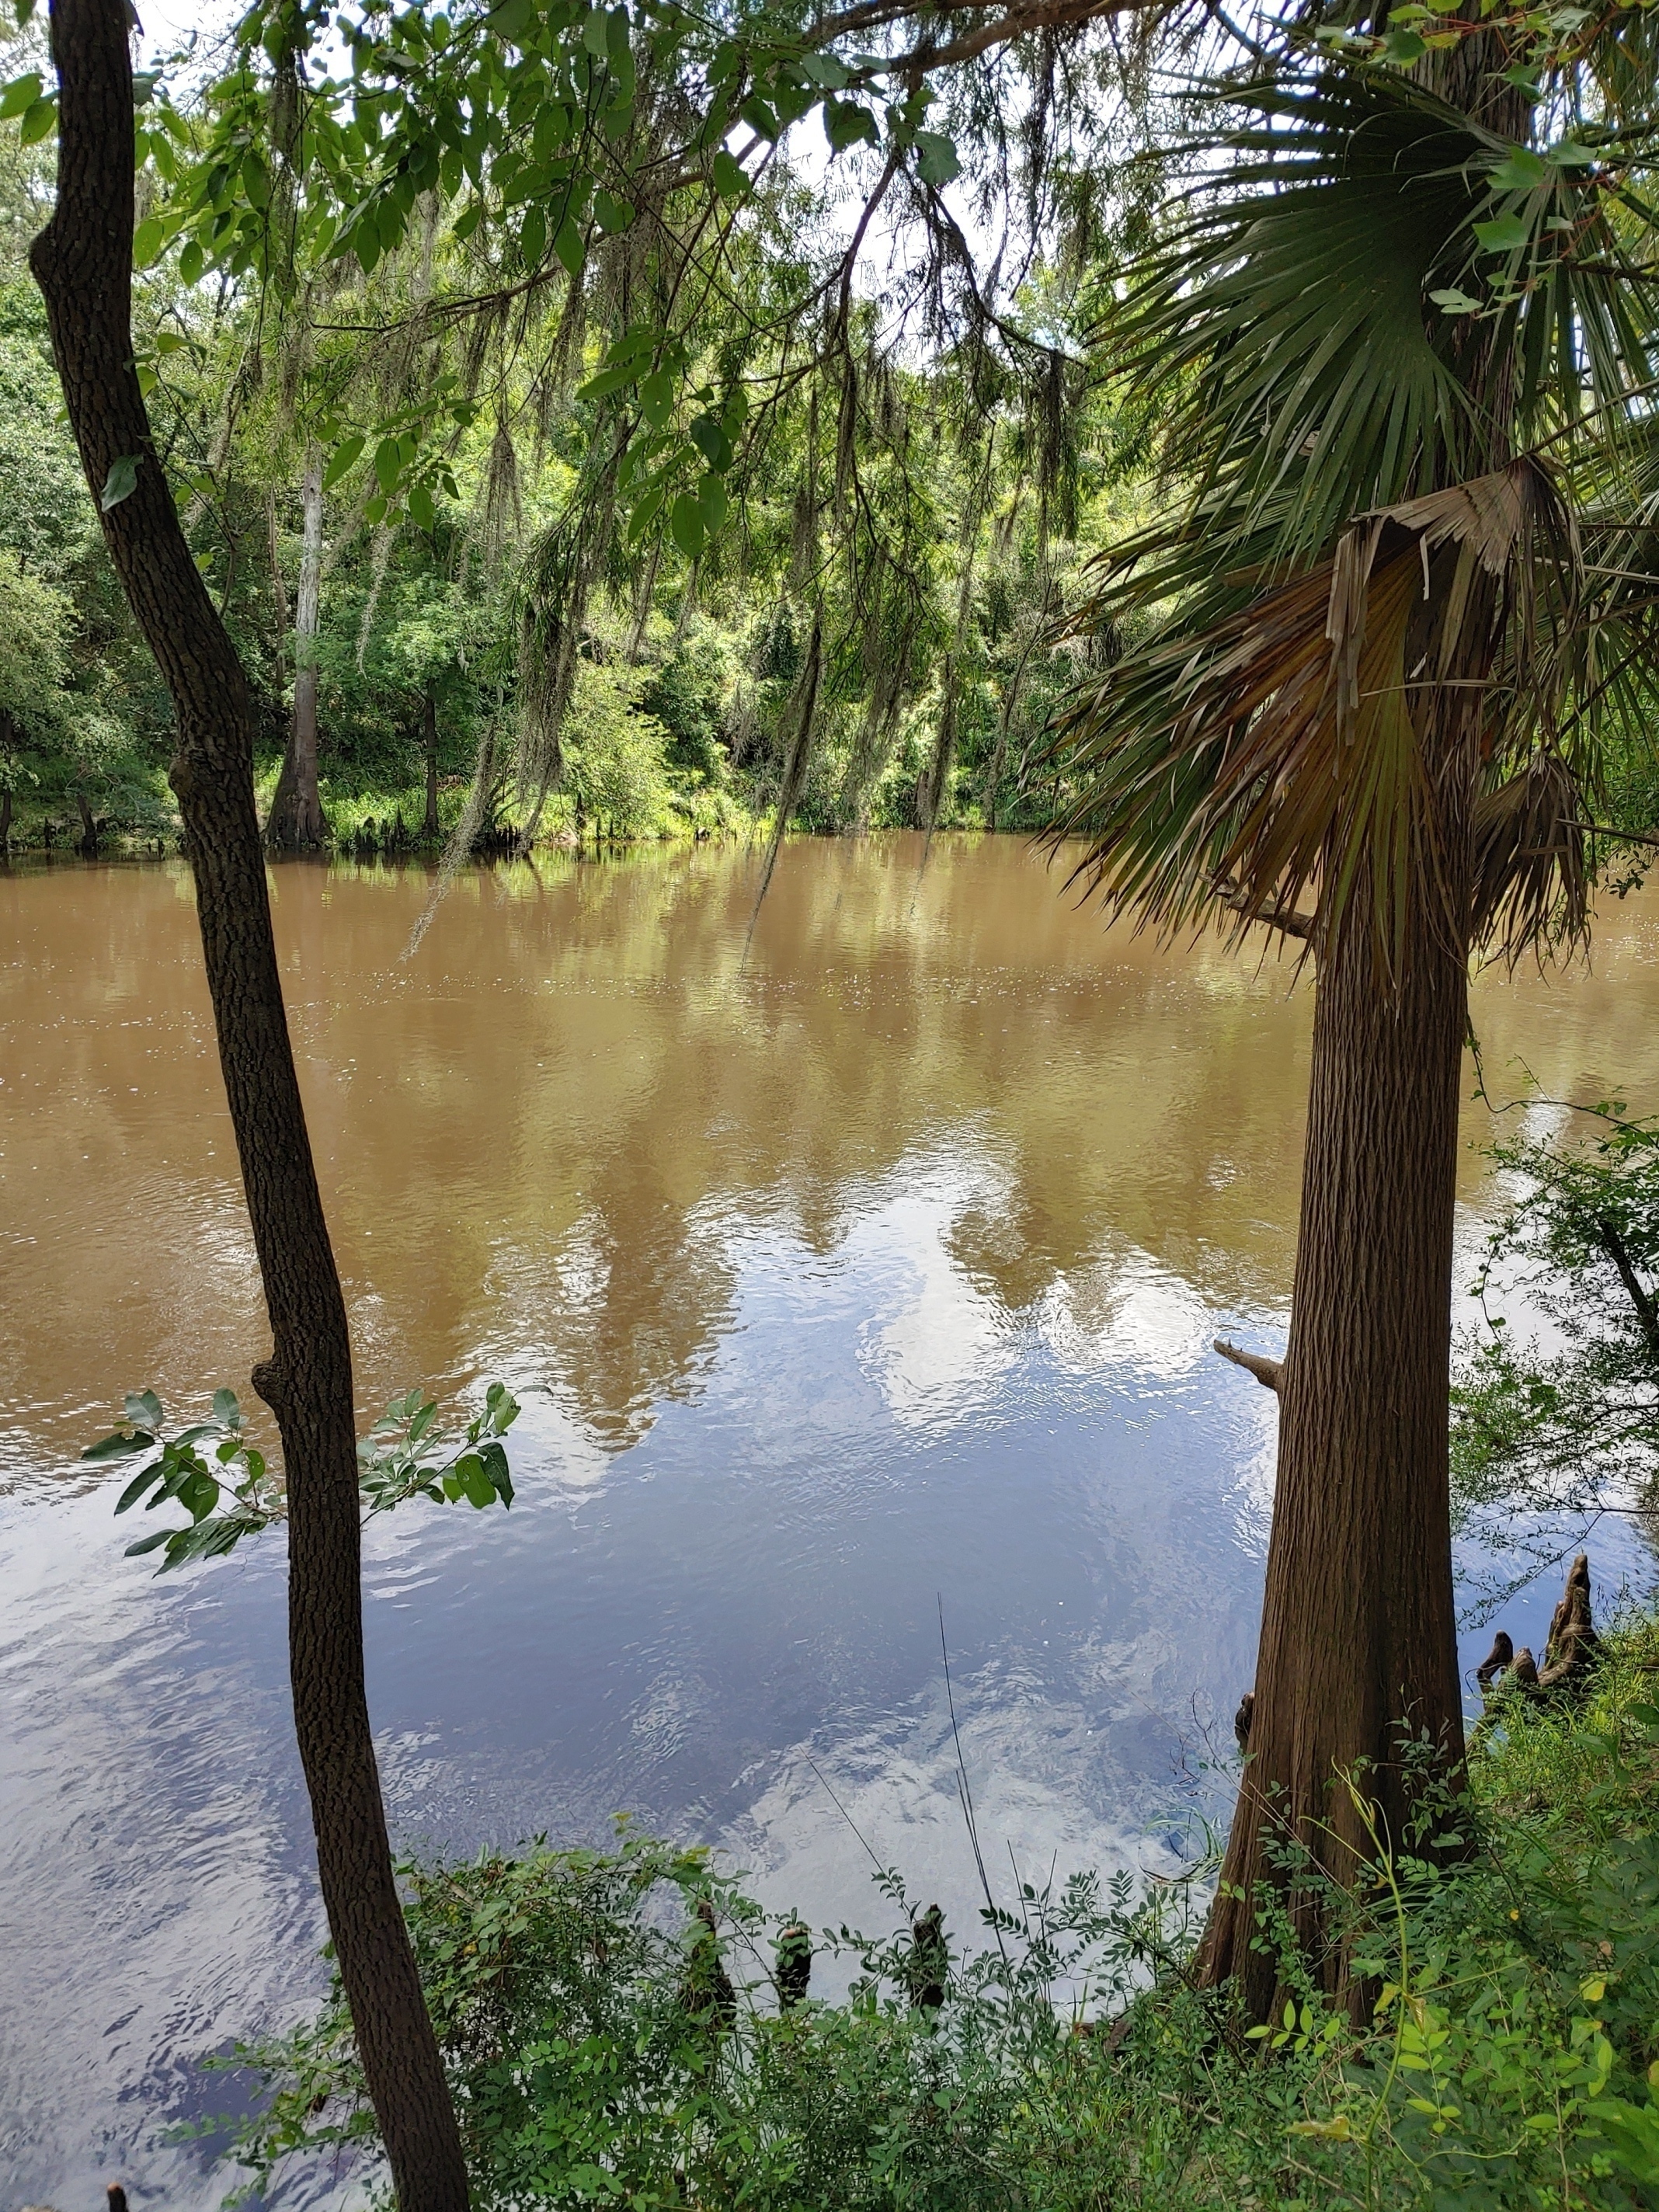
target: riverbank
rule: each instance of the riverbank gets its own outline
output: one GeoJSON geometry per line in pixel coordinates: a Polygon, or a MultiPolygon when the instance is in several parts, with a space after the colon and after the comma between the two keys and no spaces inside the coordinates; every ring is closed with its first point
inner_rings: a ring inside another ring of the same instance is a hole
{"type": "MultiPolygon", "coordinates": [[[[1169,2212],[1300,2212],[1325,2205],[1623,2208],[1650,2202],[1659,2169],[1659,1619],[1644,1613],[1615,1625],[1577,1701],[1498,1697],[1472,1750],[1466,1795],[1425,1787],[1419,1832],[1379,1852],[1357,1908],[1334,1900],[1367,1980],[1354,2012],[1317,1994],[1288,1941],[1281,1948],[1289,1998],[1268,2057],[1191,1970],[1213,1861],[1150,1887],[1077,1876],[1054,1893],[1036,1876],[975,1931],[934,1929],[896,1874],[877,1881],[888,1937],[808,1929],[793,1911],[768,1913],[712,1856],[623,1834],[613,1852],[547,1850],[409,1869],[410,1924],[465,2123],[477,2206],[746,2205],[765,2212],[906,2206],[920,2212],[1068,2212],[1129,2204],[1169,2212]],[[814,2002],[809,1979],[830,1958],[852,1962],[855,1979],[843,2002],[814,2002]]],[[[374,2154],[338,1993],[313,2025],[256,2056],[276,2095],[239,2149],[264,2182],[293,2154],[374,2154]]]]}

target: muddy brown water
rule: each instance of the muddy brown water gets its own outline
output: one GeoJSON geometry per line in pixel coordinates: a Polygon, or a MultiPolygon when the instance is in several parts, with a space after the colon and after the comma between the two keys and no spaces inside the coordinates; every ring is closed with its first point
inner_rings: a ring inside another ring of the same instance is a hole
{"type": "MultiPolygon", "coordinates": [[[[939,1634],[943,1601],[964,1751],[994,1869],[1172,1865],[1193,1815],[1224,1805],[1228,1717],[1250,1674],[1271,1480],[1272,1399],[1206,1350],[1219,1330],[1277,1349],[1289,1297],[1310,1008],[1284,963],[1108,929],[1018,840],[958,838],[890,837],[790,845],[748,946],[756,855],[706,848],[465,874],[410,954],[430,879],[421,872],[285,866],[273,875],[276,920],[307,1107],[352,1316],[364,1419],[416,1379],[459,1406],[500,1375],[522,1398],[511,1514],[416,1507],[370,1532],[365,1571],[371,1691],[394,1831],[410,1849],[598,1832],[617,1809],[726,1844],[773,1905],[885,1925],[856,1829],[970,1932],[976,1882],[956,1796],[939,1634]]],[[[179,866],[64,865],[0,873],[0,2202],[73,2210],[119,2177],[137,2203],[216,2204],[229,2179],[165,2128],[234,2103],[237,2083],[197,2071],[201,2053],[297,2015],[320,1985],[307,1819],[286,1711],[281,1541],[156,1583],[77,1454],[127,1389],[151,1385],[182,1412],[262,1356],[261,1307],[211,1042],[188,877],[179,866]]],[[[1491,1094],[1659,1102],[1659,896],[1640,894],[1604,915],[1591,967],[1484,975],[1474,1004],[1491,1094]]],[[[1470,1106],[1459,1237],[1472,1255],[1492,1200],[1486,1108],[1470,1106]]],[[[1648,1574],[1646,1554],[1611,1547],[1597,1563],[1603,1590],[1648,1574]]],[[[1553,1592],[1506,1615],[1536,1639],[1553,1592]]],[[[295,2179],[295,2204],[328,2197],[325,2176],[295,2179]]]]}

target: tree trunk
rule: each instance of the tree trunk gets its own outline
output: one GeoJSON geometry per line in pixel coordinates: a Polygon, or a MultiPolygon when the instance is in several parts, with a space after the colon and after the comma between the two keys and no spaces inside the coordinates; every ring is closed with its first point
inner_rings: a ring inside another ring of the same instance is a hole
{"type": "MultiPolygon", "coordinates": [[[[1273,1860],[1273,1842],[1299,1844],[1324,1873],[1346,1887],[1378,1845],[1398,1850],[1412,1818],[1413,1775],[1399,1755],[1404,1736],[1433,1748],[1442,1781],[1461,1788],[1465,1750],[1451,1559],[1448,1458],[1451,1276],[1460,1076],[1466,1035],[1473,811],[1482,720],[1502,611],[1498,586],[1480,574],[1461,600],[1455,553],[1444,546],[1425,564],[1424,597],[1407,637],[1405,665],[1440,666],[1444,687],[1418,693],[1425,793],[1397,988],[1381,972],[1369,880],[1362,871],[1334,944],[1320,942],[1308,1128],[1291,1328],[1280,1373],[1277,1480],[1247,1765],[1199,1969],[1212,1986],[1235,1976],[1246,2013],[1258,2024],[1277,2016],[1283,1996],[1273,1954],[1250,1948],[1259,1888],[1279,1892],[1323,1985],[1365,2015],[1367,1993],[1350,1984],[1346,1960],[1323,1941],[1317,1895],[1273,1860]],[[1458,622],[1458,645],[1443,659],[1439,637],[1448,618],[1458,622]],[[1347,1778],[1373,1810],[1374,1842],[1354,1802],[1347,1778]]],[[[1528,137],[1528,106],[1499,73],[1504,58],[1489,33],[1426,57],[1422,73],[1432,89],[1512,143],[1528,137]]],[[[1511,366],[1485,324],[1472,331],[1462,380],[1488,422],[1487,469],[1508,459],[1511,366]]]]}
{"type": "Polygon", "coordinates": [[[14,796],[12,787],[9,785],[0,788],[0,858],[3,858],[9,852],[13,818],[14,796]]]}
{"type": "Polygon", "coordinates": [[[289,742],[266,827],[266,841],[275,850],[316,850],[326,835],[318,784],[317,655],[323,544],[322,451],[313,441],[307,447],[301,487],[302,526],[301,567],[295,617],[295,665],[294,702],[289,742]]]}
{"type": "Polygon", "coordinates": [[[249,702],[243,672],[186,544],[154,447],[133,362],[130,323],[133,99],[125,0],[53,0],[51,32],[61,88],[58,194],[53,217],[32,249],[71,426],[94,499],[119,458],[138,457],[136,488],[101,516],[108,551],[174,702],[179,742],[170,775],[185,819],[216,1032],[274,1341],[253,1382],[277,1419],[289,1487],[289,1648],[295,1723],[313,1813],[321,1887],[367,2080],[404,2212],[465,2212],[468,2186],[451,2098],[417,1978],[393,1876],[364,1688],[356,1462],[349,1341],[343,1299],[317,1184],[283,1006],[253,794],[249,702]]]}
{"type": "Polygon", "coordinates": [[[441,836],[438,808],[438,738],[435,703],[429,690],[422,699],[425,763],[425,808],[421,833],[422,842],[436,843],[441,836]]]}
{"type": "Polygon", "coordinates": [[[1474,803],[1485,699],[1502,608],[1493,578],[1459,579],[1456,550],[1443,547],[1425,564],[1425,593],[1406,640],[1406,664],[1444,666],[1445,687],[1419,694],[1424,775],[1397,973],[1384,972],[1369,870],[1363,866],[1338,924],[1316,923],[1317,999],[1291,1326],[1275,1384],[1280,1406],[1277,1480],[1247,1765],[1200,1970],[1208,1984],[1235,1978],[1247,2013],[1258,2023],[1276,2015],[1281,1999],[1273,1952],[1251,1948],[1258,1887],[1279,1892],[1323,1985],[1364,2013],[1364,1992],[1349,1987],[1346,1960],[1323,1942],[1318,1894],[1274,1860],[1275,1844],[1294,1844],[1343,1887],[1379,1849],[1401,1849],[1424,1778],[1401,1759],[1403,1739],[1430,1747],[1441,1783],[1462,1788],[1464,1747],[1452,1572],[1448,1457],[1451,1272],[1462,1060],[1466,1036],[1474,803]],[[1439,634],[1446,619],[1457,621],[1456,641],[1443,659],[1439,634]],[[1372,1838],[1354,1793],[1371,1808],[1372,1838]]]}
{"type": "Polygon", "coordinates": [[[1337,948],[1320,969],[1291,1328],[1277,1383],[1280,1409],[1277,1480],[1247,1765],[1201,1965],[1206,1983],[1237,1977],[1244,2008],[1257,2021],[1271,2017],[1281,1999],[1273,1952],[1253,1950],[1255,1886],[1267,1883],[1286,1898],[1305,1953],[1333,1991],[1345,1988],[1346,1966],[1322,1945],[1317,1897],[1273,1866],[1264,1844],[1299,1844],[1318,1868],[1345,1886],[1375,1850],[1343,1779],[1347,1775],[1377,1809],[1382,1837],[1397,1846],[1406,1831],[1409,1778],[1400,1759],[1401,1732],[1429,1736],[1455,1780],[1464,1754],[1450,1552],[1448,1450],[1450,1279],[1461,1060],[1467,1026],[1466,958],[1421,917],[1398,998],[1380,984],[1374,961],[1369,896],[1358,891],[1337,948]]]}
{"type": "Polygon", "coordinates": [[[99,851],[97,823],[84,793],[77,789],[75,795],[82,831],[76,848],[83,857],[95,858],[99,851]]]}

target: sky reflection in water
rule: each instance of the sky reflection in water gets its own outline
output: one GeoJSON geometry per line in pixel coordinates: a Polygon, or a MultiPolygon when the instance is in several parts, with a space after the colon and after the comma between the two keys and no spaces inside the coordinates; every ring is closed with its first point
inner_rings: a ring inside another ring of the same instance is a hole
{"type": "MultiPolygon", "coordinates": [[[[424,878],[290,866],[275,876],[277,924],[312,1125],[352,1311],[364,1419],[416,1377],[457,1398],[499,1373],[524,1397],[511,1516],[412,1510],[368,1541],[369,1680],[395,1834],[413,1849],[597,1832],[616,1809],[730,1844],[769,1900],[821,1922],[884,1920],[864,1850],[812,1769],[820,1768],[863,1837],[963,1929],[976,1903],[939,1656],[943,1600],[965,1751],[995,1882],[1075,1865],[1170,1865],[1185,1821],[1224,1803],[1231,1710],[1250,1676],[1271,1482],[1273,1400],[1206,1350],[1218,1329],[1276,1348],[1289,1295],[1310,1007],[1283,965],[1107,932],[1014,840],[918,840],[791,845],[744,961],[754,856],[699,851],[465,877],[408,960],[424,878]]],[[[0,1540],[8,1595],[0,1650],[0,2165],[12,2197],[79,2207],[114,2175],[173,2212],[216,2203],[226,2179],[155,2139],[164,2119],[222,2108],[233,2086],[191,2074],[201,2050],[294,2016],[319,1985],[307,1820],[287,1715],[281,1546],[156,1584],[74,1459],[123,1389],[151,1382],[173,1405],[242,1377],[265,1347],[183,871],[71,867],[0,877],[0,1540]]],[[[1659,900],[1613,909],[1591,975],[1484,978],[1476,1005],[1490,1082],[1518,1090],[1521,1054],[1549,1094],[1659,1103],[1659,900]]],[[[1472,1153],[1463,1189],[1466,1255],[1491,1194],[1472,1153]]],[[[1648,1565],[1611,1539],[1596,1559],[1604,1587],[1648,1565]]],[[[1553,1592],[1504,1614],[1536,1641],[1553,1592]]]]}

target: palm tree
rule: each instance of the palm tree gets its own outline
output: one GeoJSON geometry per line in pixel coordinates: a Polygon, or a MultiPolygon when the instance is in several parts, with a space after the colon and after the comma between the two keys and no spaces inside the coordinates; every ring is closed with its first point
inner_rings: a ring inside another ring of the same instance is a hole
{"type": "Polygon", "coordinates": [[[1410,1832],[1415,1775],[1427,1759],[1455,1784],[1463,1760],[1447,1478],[1450,1275],[1459,1092],[1471,953],[1575,939],[1584,931],[1601,667],[1639,684],[1646,655],[1644,596],[1601,597],[1581,551],[1587,493],[1608,488],[1618,424],[1650,374],[1648,295],[1626,275],[1626,141],[1592,56],[1568,58],[1560,105],[1600,99],[1606,135],[1533,152],[1528,97],[1497,31],[1442,18],[1415,75],[1329,48],[1207,95],[1222,125],[1188,154],[1200,176],[1115,308],[1109,362],[1172,422],[1166,464],[1189,491],[1181,512],[1117,550],[1085,617],[1135,641],[1073,702],[1055,754],[1074,795],[1060,833],[1089,840],[1084,873],[1111,905],[1170,930],[1218,916],[1238,932],[1261,922],[1299,939],[1317,980],[1309,1123],[1291,1334],[1274,1383],[1280,1407],[1276,1497],[1246,1770],[1201,1964],[1261,2021],[1281,1999],[1272,1948],[1253,1948],[1262,1887],[1276,1889],[1328,1990],[1358,1999],[1322,1927],[1321,1897],[1371,1853],[1366,1814],[1396,1844],[1410,1832]]]}

